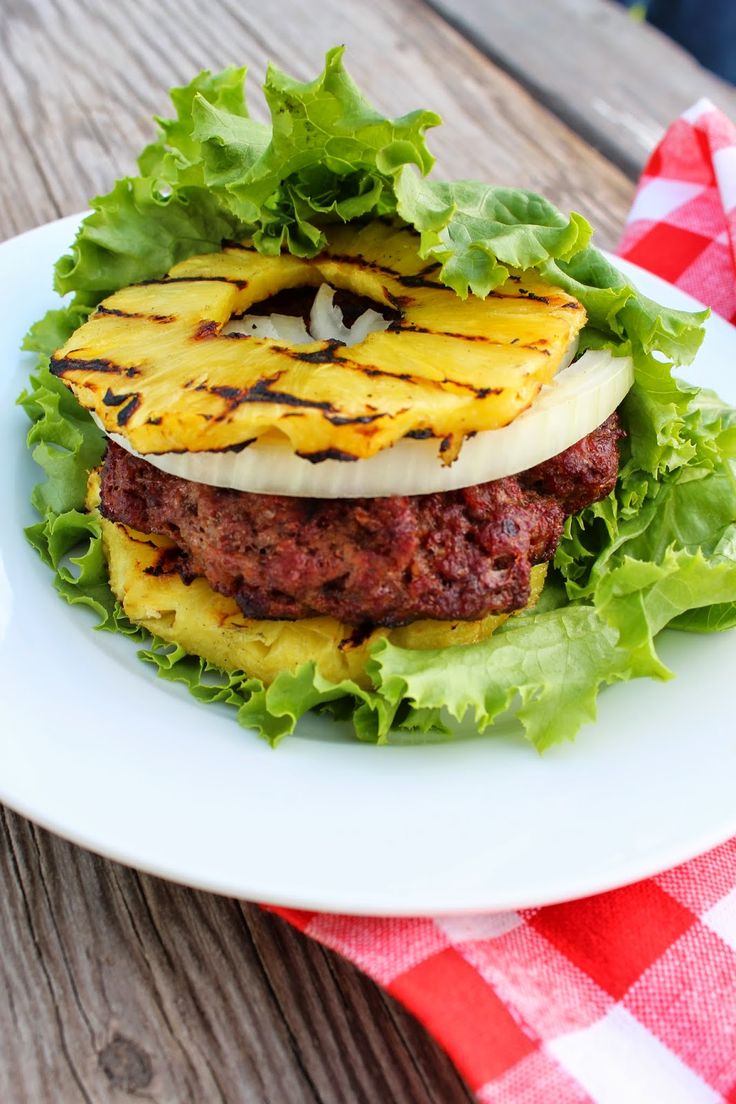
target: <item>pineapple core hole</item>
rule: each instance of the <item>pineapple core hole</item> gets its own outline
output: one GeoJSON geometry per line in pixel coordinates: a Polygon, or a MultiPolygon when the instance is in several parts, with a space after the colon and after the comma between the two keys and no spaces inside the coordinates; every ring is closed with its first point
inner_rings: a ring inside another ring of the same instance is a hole
{"type": "Polygon", "coordinates": [[[223,328],[222,333],[275,339],[293,345],[305,344],[333,340],[350,347],[361,342],[371,333],[384,331],[401,317],[399,312],[347,291],[337,291],[329,284],[323,283],[316,292],[310,287],[288,289],[250,307],[246,314],[232,317],[223,328]]]}

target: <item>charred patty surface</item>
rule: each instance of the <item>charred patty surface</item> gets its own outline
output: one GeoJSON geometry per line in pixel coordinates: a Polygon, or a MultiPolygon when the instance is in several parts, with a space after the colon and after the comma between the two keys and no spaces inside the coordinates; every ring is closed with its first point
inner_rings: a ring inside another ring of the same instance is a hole
{"type": "Polygon", "coordinates": [[[206,486],[169,475],[110,442],[102,473],[100,506],[105,516],[141,531],[169,536],[180,550],[162,564],[162,570],[176,570],[186,579],[203,575],[218,592],[235,598],[247,617],[285,620],[327,614],[348,623],[393,626],[420,619],[469,620],[522,608],[528,602],[530,567],[552,557],[559,541],[565,516],[610,493],[617,477],[619,424],[615,415],[567,451],[526,473],[456,491],[426,495],[365,499],[313,499],[254,494],[206,486]]]}

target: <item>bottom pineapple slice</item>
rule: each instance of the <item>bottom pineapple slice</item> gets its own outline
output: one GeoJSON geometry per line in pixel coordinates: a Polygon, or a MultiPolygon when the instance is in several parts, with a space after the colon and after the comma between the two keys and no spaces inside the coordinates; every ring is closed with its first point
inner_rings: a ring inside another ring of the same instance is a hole
{"type": "MultiPolygon", "coordinates": [[[[138,533],[124,525],[100,517],[111,588],[128,618],[166,641],[181,645],[185,650],[227,670],[242,670],[269,685],[281,671],[293,672],[311,658],[324,678],[334,683],[349,678],[363,686],[370,685],[364,669],[372,642],[384,635],[393,643],[404,648],[429,649],[476,643],[488,637],[510,614],[490,615],[478,621],[448,621],[422,620],[394,629],[378,628],[368,636],[352,641],[353,628],[327,616],[291,621],[254,620],[245,618],[234,599],[218,594],[202,577],[186,586],[178,575],[146,575],[146,569],[158,565],[161,551],[174,546],[168,538],[138,533]]],[[[548,565],[533,567],[530,606],[537,602],[543,586],[548,565]]],[[[96,473],[91,474],[87,505],[94,509],[98,500],[99,479],[96,473]]]]}

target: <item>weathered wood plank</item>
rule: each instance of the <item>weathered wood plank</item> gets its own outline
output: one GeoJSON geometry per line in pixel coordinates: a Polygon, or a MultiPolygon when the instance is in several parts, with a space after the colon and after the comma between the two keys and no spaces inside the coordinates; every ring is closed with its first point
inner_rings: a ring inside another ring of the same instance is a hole
{"type": "Polygon", "coordinates": [[[495,62],[630,176],[636,179],[654,145],[674,118],[705,95],[732,117],[736,119],[736,88],[704,69],[684,50],[651,25],[637,22],[614,0],[526,0],[429,0],[432,6],[472,40],[495,62]]]}
{"type": "MultiPolygon", "coordinates": [[[[418,0],[379,0],[368,6],[356,0],[322,0],[318,16],[298,0],[281,0],[278,19],[266,19],[262,3],[246,0],[237,5],[228,0],[203,8],[192,0],[160,0],[155,9],[155,25],[167,27],[166,47],[151,29],[151,5],[135,0],[105,6],[84,0],[11,0],[0,18],[0,43],[5,79],[0,135],[5,155],[0,164],[0,193],[7,197],[0,214],[3,237],[48,218],[82,208],[90,194],[108,189],[114,177],[133,170],[133,157],[152,136],[151,114],[167,112],[167,88],[190,78],[200,66],[218,68],[232,61],[248,61],[258,82],[269,57],[301,78],[315,75],[324,51],[337,41],[347,42],[349,67],[381,107],[396,114],[423,105],[439,111],[447,122],[429,137],[439,162],[437,171],[451,177],[474,177],[541,191],[562,207],[582,210],[599,229],[601,244],[614,245],[633,191],[628,180],[574,134],[418,0]]],[[[250,100],[255,115],[265,114],[260,92],[252,86],[250,100]]]]}
{"type": "MultiPolygon", "coordinates": [[[[60,841],[8,812],[0,843],[0,1100],[9,1104],[109,1102],[137,1098],[165,1104],[224,1100],[231,1104],[374,1104],[378,1101],[425,1104],[466,1104],[471,1099],[451,1065],[416,1023],[355,969],[260,910],[144,877],[60,841]]],[[[350,67],[382,108],[397,113],[422,105],[443,112],[448,124],[432,139],[442,171],[452,176],[475,176],[542,190],[563,207],[578,207],[601,227],[603,244],[614,243],[632,192],[631,183],[418,0],[323,0],[318,9],[298,0],[263,6],[262,1],[122,0],[113,5],[86,0],[4,0],[0,17],[3,81],[0,87],[0,238],[83,207],[89,195],[109,188],[114,178],[133,169],[133,156],[151,136],[150,114],[167,112],[166,88],[189,79],[200,67],[247,61],[260,79],[269,57],[301,78],[315,75],[323,51],[338,40],[348,43],[350,67]]],[[[264,114],[258,94],[251,96],[256,115],[264,114]]]]}
{"type": "Polygon", "coordinates": [[[253,906],[168,884],[90,855],[8,812],[1,816],[0,877],[0,1099],[6,1104],[101,1102],[143,1098],[155,1104],[261,1104],[375,1104],[376,1100],[431,1104],[466,1104],[471,1098],[449,1062],[409,1015],[348,963],[305,938],[277,918],[253,906]]]}

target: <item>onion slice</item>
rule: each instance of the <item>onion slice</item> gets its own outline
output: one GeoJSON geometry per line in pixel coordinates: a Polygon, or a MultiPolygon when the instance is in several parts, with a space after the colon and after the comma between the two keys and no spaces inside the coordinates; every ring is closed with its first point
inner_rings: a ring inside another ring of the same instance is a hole
{"type": "MultiPolygon", "coordinates": [[[[634,373],[631,357],[616,357],[606,350],[590,350],[574,363],[560,371],[529,408],[504,428],[480,432],[464,442],[458,457],[450,467],[442,464],[436,440],[405,439],[373,457],[350,462],[327,460],[315,464],[291,452],[288,443],[255,443],[239,451],[147,454],[142,457],[161,470],[191,481],[249,492],[323,498],[381,497],[445,492],[505,477],[528,469],[564,451],[596,428],[614,411],[632,386],[634,373]]],[[[123,436],[111,433],[110,438],[137,456],[123,436]]]]}
{"type": "Polygon", "coordinates": [[[311,310],[308,329],[302,317],[272,313],[268,315],[248,314],[228,321],[221,332],[226,335],[236,334],[282,341],[292,345],[306,344],[327,340],[336,340],[347,346],[353,346],[364,340],[370,333],[384,331],[389,327],[389,320],[373,309],[366,309],[349,328],[345,323],[342,311],[334,301],[335,289],[324,282],[316,293],[311,310]]]}

